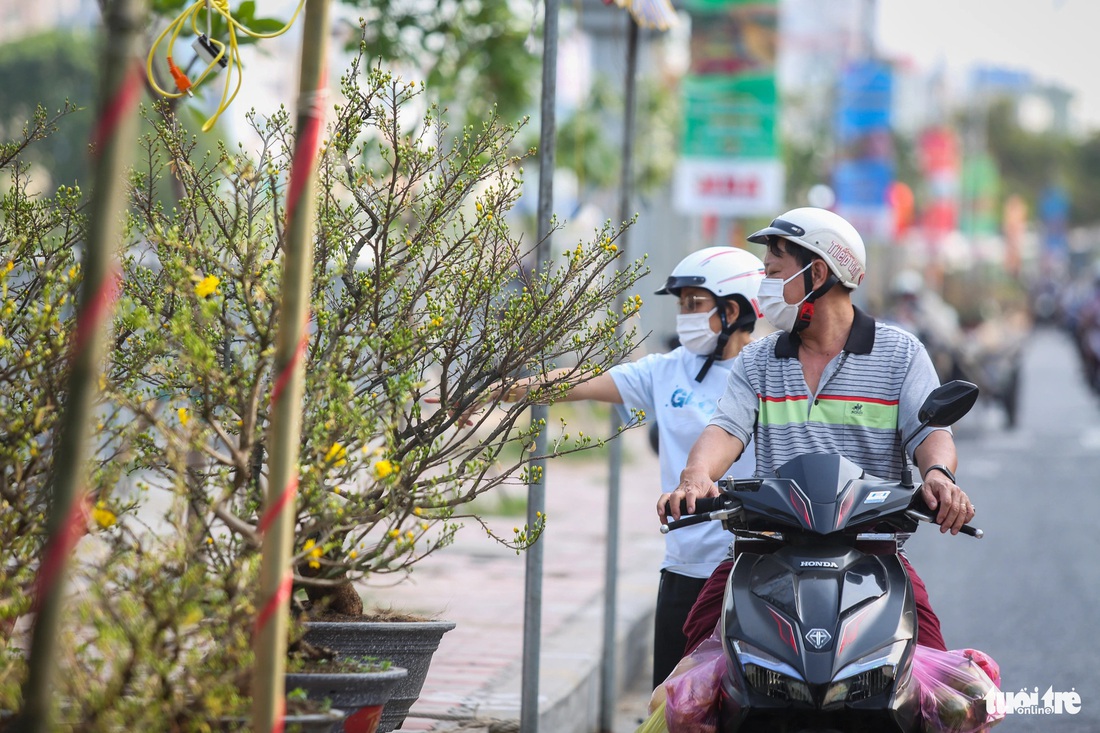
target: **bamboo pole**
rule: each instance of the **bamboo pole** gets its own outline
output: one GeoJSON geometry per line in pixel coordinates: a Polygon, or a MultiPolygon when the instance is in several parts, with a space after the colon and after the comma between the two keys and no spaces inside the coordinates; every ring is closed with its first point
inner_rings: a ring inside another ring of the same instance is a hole
{"type": "Polygon", "coordinates": [[[324,115],[323,98],[326,86],[329,0],[306,0],[301,58],[296,137],[287,195],[281,311],[274,366],[276,378],[271,397],[270,472],[264,513],[260,523],[263,539],[258,608],[254,638],[255,665],[253,672],[253,731],[280,733],[284,728],[288,602],[291,594],[293,573],[291,566],[301,424],[301,405],[304,388],[304,354],[307,337],[308,308],[311,285],[316,171],[324,115]]]}
{"type": "Polygon", "coordinates": [[[43,555],[34,596],[35,617],[30,648],[28,677],[24,686],[24,707],[14,729],[34,733],[51,730],[51,698],[66,576],[71,551],[85,531],[88,514],[87,477],[88,445],[106,342],[106,332],[119,285],[117,249],[121,234],[121,212],[126,210],[126,173],[134,151],[133,142],[137,135],[137,105],[142,89],[141,69],[136,61],[144,19],[143,0],[115,0],[106,7],[103,65],[99,94],[100,110],[91,141],[94,173],[91,215],[82,266],[82,280],[75,332],[72,338],[67,397],[53,460],[51,501],[48,520],[48,539],[43,555]]]}

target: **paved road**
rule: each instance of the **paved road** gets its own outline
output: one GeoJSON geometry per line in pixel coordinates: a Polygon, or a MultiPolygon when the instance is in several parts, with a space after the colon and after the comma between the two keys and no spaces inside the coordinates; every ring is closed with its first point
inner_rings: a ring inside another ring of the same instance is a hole
{"type": "MultiPolygon", "coordinates": [[[[908,551],[927,584],[950,648],[974,647],[990,654],[1002,665],[1002,690],[1076,691],[1083,707],[1076,715],[1013,715],[996,727],[998,733],[1100,733],[1100,495],[1100,403],[1084,386],[1070,342],[1058,331],[1036,331],[1025,356],[1019,427],[1006,430],[1002,413],[981,403],[955,430],[960,459],[959,479],[981,511],[974,523],[987,531],[983,540],[941,534],[926,526],[909,542],[908,551]]],[[[644,713],[648,693],[639,691],[623,699],[615,732],[628,731],[644,713]]]]}
{"type": "Polygon", "coordinates": [[[987,532],[980,542],[964,536],[941,535],[927,526],[911,540],[908,551],[927,584],[949,647],[974,647],[990,653],[1002,666],[1002,690],[1077,691],[1083,707],[1077,715],[1014,715],[998,727],[999,732],[1100,732],[1100,533],[1100,404],[1084,385],[1070,342],[1060,332],[1041,330],[1034,334],[1025,358],[1019,428],[1008,431],[996,411],[973,412],[957,427],[956,436],[960,459],[958,477],[980,511],[974,523],[987,532]]]}

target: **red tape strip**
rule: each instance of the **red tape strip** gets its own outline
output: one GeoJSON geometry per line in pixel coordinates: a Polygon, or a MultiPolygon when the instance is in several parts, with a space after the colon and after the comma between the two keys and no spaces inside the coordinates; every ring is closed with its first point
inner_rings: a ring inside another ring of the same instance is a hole
{"type": "Polygon", "coordinates": [[[292,574],[288,571],[276,592],[268,601],[257,617],[254,630],[255,635],[259,635],[270,621],[273,615],[282,608],[285,603],[289,600],[292,592],[292,574]]]}
{"type": "Polygon", "coordinates": [[[57,532],[48,541],[36,583],[33,611],[38,612],[46,596],[54,587],[60,578],[62,570],[74,547],[86,531],[90,504],[89,497],[83,495],[75,500],[70,508],[67,516],[57,532]]]}
{"type": "Polygon", "coordinates": [[[130,67],[114,95],[103,109],[90,138],[92,146],[92,156],[98,157],[105,141],[114,136],[119,125],[129,111],[138,101],[143,81],[143,71],[139,62],[135,62],[130,67]]]}
{"type": "Polygon", "coordinates": [[[299,481],[297,476],[294,476],[279,496],[265,511],[259,524],[259,529],[261,533],[265,533],[281,512],[292,500],[295,496],[299,481]]]}
{"type": "Polygon", "coordinates": [[[285,729],[285,711],[286,713],[285,699],[280,699],[276,701],[275,716],[271,730],[272,733],[282,733],[285,729]]]}
{"type": "Polygon", "coordinates": [[[121,276],[116,268],[112,268],[99,286],[96,292],[91,296],[78,316],[72,347],[72,356],[81,353],[88,344],[96,330],[106,318],[118,296],[121,286],[121,276]]]}
{"type": "MultiPolygon", "coordinates": [[[[301,359],[308,344],[308,329],[303,327],[303,333],[294,355],[289,363],[285,367],[278,377],[273,388],[271,398],[271,407],[273,409],[290,380],[293,374],[293,371],[301,359]]],[[[307,313],[306,320],[308,326],[309,316],[307,313]]]]}
{"type": "Polygon", "coordinates": [[[312,170],[316,160],[322,126],[322,119],[320,115],[314,116],[307,116],[305,126],[297,138],[291,166],[289,189],[287,199],[286,225],[288,229],[291,221],[303,194],[308,177],[312,170]]]}

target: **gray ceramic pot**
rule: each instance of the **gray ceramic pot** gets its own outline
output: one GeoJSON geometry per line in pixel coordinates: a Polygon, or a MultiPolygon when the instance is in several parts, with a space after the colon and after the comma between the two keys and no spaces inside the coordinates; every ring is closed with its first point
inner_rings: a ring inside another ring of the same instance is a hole
{"type": "Polygon", "coordinates": [[[399,727],[406,717],[410,708],[419,696],[432,658],[444,634],[455,627],[455,622],[441,621],[320,622],[312,621],[305,624],[305,639],[308,643],[333,649],[345,656],[356,657],[370,656],[383,660],[390,660],[393,664],[408,670],[408,675],[396,685],[391,698],[384,708],[378,733],[388,733],[399,727]]]}
{"type": "MultiPolygon", "coordinates": [[[[332,733],[337,730],[346,716],[345,712],[334,708],[322,713],[286,715],[284,719],[286,733],[332,733]]],[[[246,731],[251,731],[252,718],[233,718],[220,720],[214,730],[227,732],[246,731]]]]}
{"type": "Polygon", "coordinates": [[[350,733],[374,733],[373,726],[368,726],[365,721],[374,721],[381,717],[379,709],[389,701],[398,683],[407,676],[406,670],[399,667],[392,667],[387,670],[376,672],[342,673],[286,673],[286,690],[303,689],[311,700],[329,700],[332,705],[347,713],[340,726],[334,727],[333,731],[346,730],[350,733]]]}

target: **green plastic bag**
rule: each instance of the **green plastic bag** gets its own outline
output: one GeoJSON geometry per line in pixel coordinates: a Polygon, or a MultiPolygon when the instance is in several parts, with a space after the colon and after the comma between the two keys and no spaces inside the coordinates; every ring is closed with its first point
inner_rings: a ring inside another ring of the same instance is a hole
{"type": "Polygon", "coordinates": [[[647,720],[637,729],[635,733],[669,733],[665,716],[666,705],[663,701],[653,712],[647,720]]]}

